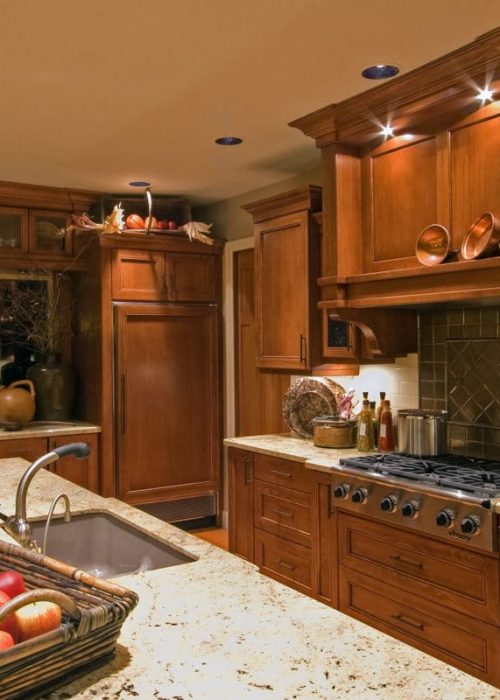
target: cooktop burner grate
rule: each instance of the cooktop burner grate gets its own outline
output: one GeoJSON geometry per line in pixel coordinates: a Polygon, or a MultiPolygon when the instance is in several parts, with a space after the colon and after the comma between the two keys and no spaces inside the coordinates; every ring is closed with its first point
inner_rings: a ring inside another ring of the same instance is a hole
{"type": "Polygon", "coordinates": [[[340,459],[340,464],[380,474],[426,484],[435,488],[451,489],[465,491],[484,498],[500,497],[500,462],[496,462],[453,455],[446,455],[435,458],[417,458],[402,454],[384,454],[382,455],[368,455],[357,457],[340,459]]]}

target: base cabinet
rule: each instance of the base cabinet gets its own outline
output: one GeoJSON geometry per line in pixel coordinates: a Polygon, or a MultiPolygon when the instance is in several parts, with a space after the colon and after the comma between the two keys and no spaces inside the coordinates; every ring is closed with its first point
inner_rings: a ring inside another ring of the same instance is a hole
{"type": "Polygon", "coordinates": [[[233,448],[228,449],[229,470],[229,550],[258,565],[261,572],[287,585],[330,604],[335,591],[331,572],[332,555],[329,550],[332,540],[328,485],[322,482],[320,475],[306,470],[303,463],[276,457],[233,448]]]}
{"type": "Polygon", "coordinates": [[[367,519],[338,511],[339,609],[360,620],[494,685],[500,685],[500,672],[496,660],[500,651],[500,630],[498,626],[499,576],[498,559],[438,542],[424,536],[398,530],[367,519]]]}
{"type": "Polygon", "coordinates": [[[33,462],[47,452],[64,445],[76,442],[84,442],[89,445],[91,452],[89,456],[83,459],[78,459],[72,456],[65,457],[48,466],[48,470],[76,484],[94,492],[98,491],[99,442],[97,434],[90,433],[59,436],[31,438],[18,438],[0,441],[0,459],[7,458],[21,458],[33,462]]]}

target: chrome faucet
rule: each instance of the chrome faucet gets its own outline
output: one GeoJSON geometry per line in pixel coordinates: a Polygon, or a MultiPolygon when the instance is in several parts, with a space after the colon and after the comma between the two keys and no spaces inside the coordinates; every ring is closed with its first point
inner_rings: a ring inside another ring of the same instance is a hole
{"type": "Polygon", "coordinates": [[[65,508],[64,515],[64,522],[70,522],[71,518],[70,501],[68,496],[64,493],[60,493],[54,497],[50,506],[48,513],[44,531],[43,543],[41,553],[46,555],[47,541],[49,528],[55,508],[59,500],[63,500],[65,508]]]}
{"type": "Polygon", "coordinates": [[[30,525],[27,521],[26,504],[28,488],[35,474],[42,468],[47,466],[62,457],[72,455],[80,459],[87,457],[90,453],[90,447],[85,443],[73,443],[56,448],[39,458],[31,464],[21,478],[17,489],[16,498],[16,506],[15,515],[8,517],[3,525],[3,529],[24,547],[28,548],[33,546],[32,537],[32,530],[30,525]]]}

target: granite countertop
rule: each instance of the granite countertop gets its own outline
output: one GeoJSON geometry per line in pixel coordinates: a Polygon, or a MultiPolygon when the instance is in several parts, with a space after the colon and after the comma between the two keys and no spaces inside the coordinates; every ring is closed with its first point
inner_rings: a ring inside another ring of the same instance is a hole
{"type": "Polygon", "coordinates": [[[313,444],[312,440],[294,437],[289,434],[271,434],[245,437],[229,438],[224,439],[224,445],[245,449],[259,453],[283,458],[304,463],[305,468],[322,471],[331,472],[339,463],[340,458],[368,454],[359,451],[355,448],[335,448],[317,447],[313,444]]]}
{"type": "Polygon", "coordinates": [[[24,439],[25,438],[46,437],[76,434],[84,434],[97,433],[101,432],[101,427],[95,424],[74,420],[76,421],[32,421],[24,425],[20,430],[10,431],[0,426],[0,440],[24,439]]]}
{"type": "MultiPolygon", "coordinates": [[[[410,697],[441,700],[500,700],[500,691],[478,680],[258,573],[256,567],[210,544],[114,499],[103,499],[44,470],[36,475],[30,487],[28,502],[28,516],[46,515],[51,496],[63,490],[70,496],[73,511],[106,509],[196,557],[197,561],[169,568],[121,577],[116,580],[139,593],[139,604],[123,624],[115,659],[47,696],[51,700],[78,699],[207,700],[232,699],[269,700],[330,700],[343,697],[364,700],[410,697]]],[[[0,497],[0,511],[13,513],[15,490],[26,465],[21,459],[1,460],[3,482],[0,497]]]]}

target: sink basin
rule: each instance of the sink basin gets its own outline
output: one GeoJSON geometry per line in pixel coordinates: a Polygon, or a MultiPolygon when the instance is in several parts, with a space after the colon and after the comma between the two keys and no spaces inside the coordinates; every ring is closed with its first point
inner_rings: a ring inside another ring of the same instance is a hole
{"type": "MultiPolygon", "coordinates": [[[[53,518],[49,527],[46,554],[102,578],[107,578],[149,570],[162,568],[195,561],[195,559],[144,533],[135,527],[106,512],[92,512],[72,516],[71,522],[66,522],[61,518],[53,518]]],[[[30,521],[36,541],[41,547],[43,540],[46,520],[30,521]]]]}

